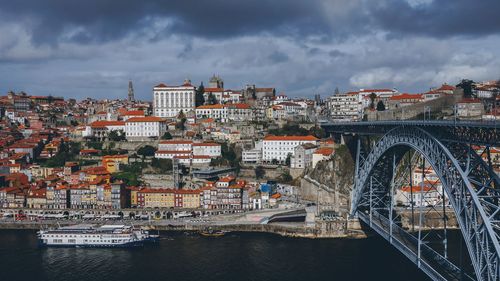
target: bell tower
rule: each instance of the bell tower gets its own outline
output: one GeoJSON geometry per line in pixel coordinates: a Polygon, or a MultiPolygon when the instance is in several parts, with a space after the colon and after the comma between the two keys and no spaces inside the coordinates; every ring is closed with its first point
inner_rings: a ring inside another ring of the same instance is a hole
{"type": "Polygon", "coordinates": [[[128,101],[133,102],[135,101],[133,86],[132,81],[129,81],[128,88],[128,101]]]}

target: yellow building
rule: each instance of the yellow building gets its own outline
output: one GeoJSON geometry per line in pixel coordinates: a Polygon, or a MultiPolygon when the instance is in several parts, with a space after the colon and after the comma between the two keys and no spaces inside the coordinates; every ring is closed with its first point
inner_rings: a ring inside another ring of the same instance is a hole
{"type": "Polygon", "coordinates": [[[137,206],[144,208],[167,208],[174,207],[174,190],[170,189],[144,189],[137,192],[137,206]]]}
{"type": "Polygon", "coordinates": [[[175,200],[177,201],[176,207],[186,208],[191,209],[200,208],[200,190],[176,190],[176,194],[179,199],[175,200]],[[181,198],[181,202],[179,202],[180,200],[181,198]]]}
{"type": "Polygon", "coordinates": [[[102,166],[110,173],[114,173],[119,171],[120,169],[120,165],[129,163],[128,159],[128,155],[107,155],[102,157],[102,166]]]}
{"type": "Polygon", "coordinates": [[[128,188],[130,191],[130,201],[131,207],[137,207],[137,194],[140,190],[139,188],[133,187],[128,187],[128,188]]]}

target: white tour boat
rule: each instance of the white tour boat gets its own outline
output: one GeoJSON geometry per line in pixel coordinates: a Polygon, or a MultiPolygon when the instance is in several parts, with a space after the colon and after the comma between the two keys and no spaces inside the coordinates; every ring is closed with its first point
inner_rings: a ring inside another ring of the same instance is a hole
{"type": "Polygon", "coordinates": [[[158,239],[158,235],[150,235],[148,231],[140,229],[136,229],[131,226],[123,225],[107,225],[97,226],[90,224],[81,224],[77,225],[60,227],[56,229],[41,230],[37,233],[40,246],[57,247],[127,247],[142,246],[144,242],[153,241],[158,239]]]}

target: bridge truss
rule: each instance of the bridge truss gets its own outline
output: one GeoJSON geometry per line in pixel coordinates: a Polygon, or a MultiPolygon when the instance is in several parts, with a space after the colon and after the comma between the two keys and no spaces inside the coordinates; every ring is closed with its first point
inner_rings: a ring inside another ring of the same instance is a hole
{"type": "MultiPolygon", "coordinates": [[[[359,139],[356,163],[355,181],[351,201],[351,215],[358,217],[411,260],[433,280],[500,280],[500,216],[499,193],[500,181],[492,168],[489,145],[484,146],[478,155],[476,147],[466,141],[466,136],[459,138],[444,138],[420,126],[392,126],[378,142],[372,146],[369,152],[363,150],[359,139]],[[447,224],[449,217],[447,213],[453,211],[461,231],[472,264],[473,272],[468,272],[463,262],[449,257],[448,252],[447,224]],[[412,188],[412,167],[421,166],[423,172],[426,165],[430,165],[437,175],[442,186],[440,201],[427,205],[423,202],[425,198],[424,184],[412,188]],[[396,188],[400,187],[406,178],[411,190],[421,188],[420,202],[416,207],[414,195],[411,195],[411,229],[403,228],[401,213],[395,205],[396,188]],[[438,214],[443,223],[435,229],[425,227],[425,217],[430,211],[438,214]],[[434,245],[437,236],[441,244],[434,245]]],[[[481,134],[497,139],[496,130],[492,133],[486,129],[478,130],[481,134]]],[[[484,144],[482,139],[479,143],[484,144]]]]}

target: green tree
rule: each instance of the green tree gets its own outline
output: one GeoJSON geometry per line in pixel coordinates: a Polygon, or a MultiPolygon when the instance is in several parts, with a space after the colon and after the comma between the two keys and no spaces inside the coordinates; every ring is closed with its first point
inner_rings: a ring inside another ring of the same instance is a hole
{"type": "Polygon", "coordinates": [[[156,151],[156,149],[152,146],[148,145],[144,145],[146,146],[141,147],[137,150],[137,154],[142,156],[143,160],[146,157],[150,156],[154,156],[156,151]]]}
{"type": "Polygon", "coordinates": [[[254,170],[256,178],[259,179],[263,178],[265,176],[266,172],[263,166],[257,166],[254,170]]]}
{"type": "Polygon", "coordinates": [[[185,124],[187,120],[187,119],[182,109],[177,117],[178,121],[179,120],[176,124],[176,128],[182,131],[184,131],[186,129],[185,124]]]}
{"type": "Polygon", "coordinates": [[[102,142],[95,141],[91,141],[87,143],[87,146],[90,148],[98,150],[102,150],[103,144],[102,142]]]}
{"type": "Polygon", "coordinates": [[[292,154],[290,153],[289,152],[286,158],[285,163],[286,166],[290,166],[292,154]]]}
{"type": "Polygon", "coordinates": [[[126,139],[125,136],[125,132],[124,134],[123,130],[113,130],[109,132],[108,136],[109,140],[114,141],[124,141],[126,139]]]}
{"type": "Polygon", "coordinates": [[[370,100],[370,109],[374,109],[375,107],[375,100],[377,99],[377,95],[375,93],[371,93],[369,96],[370,100]]]}
{"type": "Polygon", "coordinates": [[[285,124],[282,128],[276,129],[272,129],[268,130],[268,133],[272,135],[281,136],[288,135],[303,136],[311,134],[309,133],[311,132],[306,129],[301,127],[297,124],[285,124]]]}
{"type": "Polygon", "coordinates": [[[283,172],[280,177],[280,180],[285,183],[291,183],[289,182],[293,181],[293,177],[291,176],[289,172],[283,172]]]}
{"type": "Polygon", "coordinates": [[[209,105],[213,105],[218,103],[218,102],[215,96],[214,96],[212,92],[210,92],[207,98],[207,104],[209,105]]]}
{"type": "Polygon", "coordinates": [[[278,160],[274,158],[273,160],[272,158],[271,164],[276,165],[278,164],[278,160]]]}
{"type": "Polygon", "coordinates": [[[168,132],[165,132],[163,136],[160,138],[163,140],[168,140],[172,139],[172,135],[168,132]]]}
{"type": "Polygon", "coordinates": [[[463,89],[464,93],[464,98],[471,98],[474,87],[475,82],[472,80],[467,79],[463,79],[460,83],[455,86],[463,89]]]}
{"type": "Polygon", "coordinates": [[[378,111],[385,111],[386,109],[385,105],[381,99],[377,104],[376,109],[378,111]]]}
{"type": "Polygon", "coordinates": [[[137,186],[141,185],[141,181],[138,179],[139,175],[135,173],[129,172],[121,172],[113,174],[113,178],[116,180],[120,180],[124,182],[126,185],[131,186],[137,186]]]}
{"type": "Polygon", "coordinates": [[[326,133],[324,129],[322,127],[318,126],[313,126],[315,127],[311,127],[309,131],[309,134],[321,139],[322,138],[326,137],[326,133]]]}
{"type": "Polygon", "coordinates": [[[74,142],[72,142],[66,143],[62,138],[60,143],[58,151],[55,156],[52,157],[45,162],[45,166],[52,167],[60,167],[64,166],[67,161],[71,161],[75,159],[78,154],[79,154],[81,147],[80,143],[74,142]]]}
{"type": "Polygon", "coordinates": [[[200,85],[198,88],[197,87],[195,98],[195,103],[196,107],[203,105],[205,103],[204,94],[204,86],[202,81],[200,85]]]}
{"type": "Polygon", "coordinates": [[[158,169],[163,173],[165,173],[172,170],[173,166],[172,161],[171,159],[161,159],[153,158],[151,165],[153,167],[158,169]]]}

